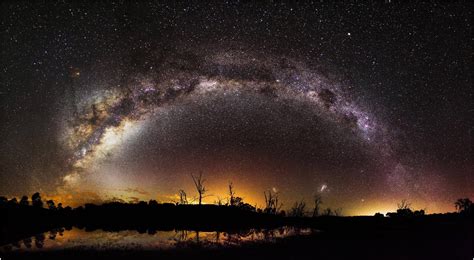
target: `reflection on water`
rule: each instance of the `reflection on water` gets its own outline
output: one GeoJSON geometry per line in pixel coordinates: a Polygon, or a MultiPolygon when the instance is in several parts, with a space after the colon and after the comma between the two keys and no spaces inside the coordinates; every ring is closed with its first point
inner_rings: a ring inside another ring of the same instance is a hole
{"type": "Polygon", "coordinates": [[[193,246],[216,247],[223,246],[237,246],[245,243],[261,241],[266,242],[272,242],[279,238],[283,238],[298,235],[308,235],[312,233],[311,229],[304,229],[293,227],[282,227],[274,229],[253,229],[244,231],[232,232],[225,232],[217,231],[213,232],[205,231],[176,230],[172,231],[161,231],[149,230],[148,233],[128,230],[115,232],[110,232],[101,230],[87,231],[75,227],[70,230],[59,229],[29,237],[15,243],[9,244],[1,247],[1,251],[31,251],[46,250],[77,249],[92,249],[97,250],[120,249],[165,249],[186,247],[193,246]]]}

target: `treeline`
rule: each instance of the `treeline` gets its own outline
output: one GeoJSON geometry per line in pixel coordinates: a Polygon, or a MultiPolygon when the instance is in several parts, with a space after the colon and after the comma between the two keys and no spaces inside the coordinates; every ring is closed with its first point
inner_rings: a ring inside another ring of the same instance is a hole
{"type": "MultiPolygon", "coordinates": [[[[102,229],[107,231],[130,230],[152,233],[158,230],[207,230],[211,231],[226,230],[238,230],[254,228],[270,228],[285,225],[312,227],[319,229],[332,229],[368,227],[375,225],[399,223],[425,223],[449,219],[458,219],[464,216],[472,216],[473,210],[472,202],[468,199],[459,199],[455,204],[458,213],[454,214],[434,215],[424,216],[424,210],[412,210],[409,202],[403,201],[399,204],[397,212],[387,213],[388,219],[379,213],[372,217],[360,217],[338,218],[326,210],[320,211],[319,207],[322,202],[321,197],[315,197],[315,207],[311,210],[312,214],[308,214],[304,202],[297,202],[287,215],[280,209],[281,205],[277,194],[270,192],[265,193],[266,208],[261,209],[251,206],[231,192],[229,202],[218,204],[190,204],[183,201],[172,203],[159,203],[153,199],[148,202],[143,201],[136,203],[110,202],[100,205],[88,204],[75,208],[63,207],[61,203],[56,204],[51,200],[43,202],[40,194],[36,193],[31,196],[31,200],[25,195],[21,199],[0,197],[0,215],[5,217],[1,223],[0,245],[54,229],[63,228],[69,229],[74,226],[88,230],[102,229]]],[[[234,190],[231,184],[229,190],[234,190]]]]}
{"type": "MultiPolygon", "coordinates": [[[[397,212],[388,212],[385,216],[392,218],[401,218],[420,217],[425,215],[425,210],[423,209],[415,210],[411,207],[411,203],[407,200],[403,200],[397,204],[397,212]]],[[[465,216],[474,216],[474,206],[472,202],[469,198],[463,198],[457,200],[454,204],[456,210],[458,214],[465,216]]],[[[379,213],[375,213],[375,217],[383,217],[383,214],[379,213]]]]}
{"type": "MultiPolygon", "coordinates": [[[[263,191],[265,202],[264,208],[259,208],[244,201],[244,198],[237,195],[233,182],[229,182],[228,187],[228,195],[226,201],[217,196],[217,200],[213,204],[220,206],[226,206],[245,211],[282,216],[297,217],[338,216],[342,216],[342,209],[340,208],[334,210],[329,207],[322,209],[323,200],[320,193],[315,194],[313,207],[308,207],[305,201],[296,201],[291,208],[286,211],[282,209],[283,205],[279,198],[279,192],[272,190],[263,191]]],[[[62,203],[57,204],[52,200],[42,201],[41,195],[37,192],[31,196],[31,202],[27,196],[23,196],[18,202],[17,198],[8,199],[5,197],[0,197],[0,205],[15,206],[15,205],[26,206],[30,205],[34,207],[41,208],[45,207],[51,210],[65,213],[74,211],[70,206],[63,207],[62,203]]],[[[179,201],[173,202],[177,205],[188,205],[197,202],[198,205],[203,205],[202,200],[207,197],[214,195],[208,195],[209,189],[205,186],[206,181],[203,176],[201,171],[198,175],[191,175],[198,196],[189,200],[187,194],[183,189],[179,190],[179,201]]],[[[156,200],[151,200],[147,203],[152,206],[160,205],[156,200]]],[[[142,207],[148,202],[141,201],[137,203],[142,207]]],[[[81,211],[85,207],[80,205],[76,210],[81,211]]],[[[84,206],[92,207],[89,203],[84,206]]],[[[126,204],[123,200],[120,204],[126,204]]],[[[167,205],[171,203],[165,203],[162,205],[167,205]]]]}
{"type": "Polygon", "coordinates": [[[14,198],[9,200],[4,197],[0,197],[0,215],[5,217],[1,224],[0,245],[53,229],[74,226],[88,230],[100,229],[112,231],[125,229],[151,232],[158,230],[186,229],[191,230],[236,230],[260,227],[264,228],[280,226],[284,224],[281,215],[266,213],[242,202],[240,198],[236,197],[232,199],[232,203],[227,205],[204,205],[172,203],[159,203],[153,199],[148,202],[143,201],[136,203],[111,202],[100,205],[88,204],[75,208],[63,207],[61,203],[56,204],[51,200],[43,202],[39,193],[35,193],[30,200],[25,196],[19,201],[14,198]]]}

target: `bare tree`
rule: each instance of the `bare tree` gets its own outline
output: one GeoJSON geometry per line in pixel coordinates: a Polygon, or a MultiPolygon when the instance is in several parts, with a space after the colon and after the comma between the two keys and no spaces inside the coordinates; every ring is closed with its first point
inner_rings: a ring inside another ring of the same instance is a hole
{"type": "Polygon", "coordinates": [[[188,204],[187,196],[185,191],[184,190],[180,190],[179,192],[180,200],[179,204],[184,205],[188,204]]]}
{"type": "Polygon", "coordinates": [[[202,178],[202,172],[200,172],[198,176],[191,175],[193,179],[195,186],[199,196],[199,205],[203,204],[202,203],[202,199],[207,190],[206,189],[204,185],[205,179],[202,178]]]}
{"type": "Polygon", "coordinates": [[[281,209],[282,205],[283,204],[279,203],[278,197],[278,193],[276,192],[272,192],[270,189],[267,193],[266,190],[264,193],[266,206],[264,210],[265,213],[276,214],[277,214],[280,209],[281,209]]]}
{"type": "Polygon", "coordinates": [[[337,216],[342,216],[342,208],[338,208],[334,210],[334,215],[337,216]]]}
{"type": "Polygon", "coordinates": [[[232,182],[229,182],[229,186],[228,184],[229,190],[229,204],[230,206],[234,206],[235,202],[235,194],[234,187],[232,182]]]}
{"type": "Polygon", "coordinates": [[[323,204],[322,197],[320,194],[316,194],[314,197],[314,204],[313,217],[319,216],[320,212],[319,212],[321,204],[323,204]]]}
{"type": "Polygon", "coordinates": [[[404,199],[399,203],[397,204],[398,210],[404,210],[411,209],[411,203],[410,203],[405,199],[404,199]]]}

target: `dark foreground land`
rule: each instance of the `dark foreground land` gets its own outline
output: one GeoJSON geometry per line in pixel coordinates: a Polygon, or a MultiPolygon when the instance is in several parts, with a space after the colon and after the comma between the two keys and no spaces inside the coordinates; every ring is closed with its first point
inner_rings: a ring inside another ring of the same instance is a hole
{"type": "Polygon", "coordinates": [[[138,206],[109,205],[108,207],[97,207],[93,206],[77,211],[60,212],[43,209],[34,209],[30,207],[18,208],[2,208],[1,213],[7,216],[7,221],[2,223],[2,245],[40,232],[44,232],[56,227],[66,227],[72,225],[90,230],[99,229],[110,231],[130,229],[139,231],[180,229],[197,230],[236,230],[250,228],[269,228],[285,225],[306,227],[321,230],[308,236],[294,236],[270,242],[257,241],[231,247],[220,246],[211,248],[198,244],[192,244],[186,247],[163,250],[89,250],[71,249],[55,251],[17,252],[0,252],[1,259],[188,259],[374,259],[473,259],[473,236],[472,215],[452,214],[419,216],[369,217],[329,217],[303,218],[287,217],[219,206],[174,206],[170,205],[138,206]]]}

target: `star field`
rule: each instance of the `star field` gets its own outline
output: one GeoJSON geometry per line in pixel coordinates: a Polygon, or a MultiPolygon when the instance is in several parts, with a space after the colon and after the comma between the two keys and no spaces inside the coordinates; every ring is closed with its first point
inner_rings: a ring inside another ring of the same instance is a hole
{"type": "Polygon", "coordinates": [[[119,199],[129,201],[156,199],[173,202],[181,188],[193,193],[191,173],[204,172],[210,192],[207,203],[226,196],[227,182],[233,181],[239,194],[252,204],[262,205],[264,190],[277,189],[285,206],[304,198],[309,204],[313,195],[321,192],[326,206],[341,207],[345,214],[371,214],[375,212],[393,210],[400,199],[407,199],[430,212],[452,211],[452,202],[459,197],[472,196],[472,150],[471,146],[472,88],[471,3],[420,3],[350,4],[308,3],[301,4],[229,2],[220,3],[108,2],[29,3],[2,2],[0,25],[2,37],[0,93],[2,111],[0,192],[12,196],[40,191],[47,196],[71,205],[119,199]]]}

